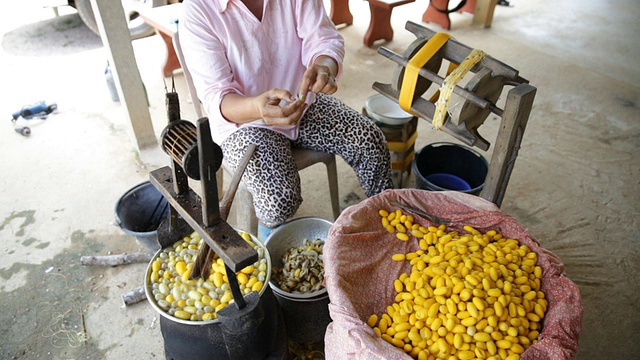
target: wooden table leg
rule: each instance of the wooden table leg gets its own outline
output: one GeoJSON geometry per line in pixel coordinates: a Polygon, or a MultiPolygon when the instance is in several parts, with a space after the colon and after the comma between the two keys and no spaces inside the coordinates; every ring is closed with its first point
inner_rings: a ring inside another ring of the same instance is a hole
{"type": "Polygon", "coordinates": [[[366,46],[370,46],[376,41],[382,39],[389,41],[393,39],[393,29],[390,21],[392,10],[391,6],[382,6],[376,5],[371,0],[369,3],[370,7],[371,17],[370,23],[367,31],[364,37],[364,43],[366,46]]]}
{"type": "Polygon", "coordinates": [[[467,0],[466,4],[458,11],[462,12],[466,12],[472,14],[475,12],[476,2],[476,0],[467,0]]]}
{"type": "Polygon", "coordinates": [[[167,54],[163,68],[163,73],[165,77],[170,77],[175,69],[179,69],[181,66],[178,59],[173,45],[173,41],[172,37],[160,31],[155,32],[160,35],[164,42],[166,46],[167,54]]]}
{"type": "Polygon", "coordinates": [[[343,24],[347,25],[351,25],[353,22],[353,17],[350,11],[348,0],[331,0],[331,5],[330,18],[336,26],[343,24]]]}
{"type": "Polygon", "coordinates": [[[422,20],[424,22],[431,23],[435,23],[441,26],[443,29],[450,30],[451,25],[449,17],[447,13],[440,12],[436,9],[448,9],[449,0],[431,0],[426,10],[423,15],[422,20]]]}
{"type": "Polygon", "coordinates": [[[488,28],[491,26],[495,8],[497,4],[497,0],[478,0],[475,9],[473,23],[481,25],[486,28],[488,28]]]}

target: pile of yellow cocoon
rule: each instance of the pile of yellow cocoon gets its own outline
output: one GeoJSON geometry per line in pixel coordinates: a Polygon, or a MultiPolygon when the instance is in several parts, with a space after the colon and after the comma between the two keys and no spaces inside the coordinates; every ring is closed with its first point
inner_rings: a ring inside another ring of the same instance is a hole
{"type": "Polygon", "coordinates": [[[395,233],[399,241],[417,241],[420,250],[406,254],[398,253],[392,256],[392,261],[409,261],[412,271],[403,274],[392,283],[397,294],[394,303],[388,306],[385,313],[371,315],[366,323],[383,339],[416,359],[459,359],[516,360],[532,344],[536,342],[548,304],[540,287],[542,268],[537,265],[537,254],[514,239],[505,238],[494,230],[483,233],[469,226],[464,227],[464,233],[447,230],[445,225],[425,227],[415,223],[412,216],[403,214],[401,210],[392,211],[379,210],[382,224],[390,233],[395,233]]]}

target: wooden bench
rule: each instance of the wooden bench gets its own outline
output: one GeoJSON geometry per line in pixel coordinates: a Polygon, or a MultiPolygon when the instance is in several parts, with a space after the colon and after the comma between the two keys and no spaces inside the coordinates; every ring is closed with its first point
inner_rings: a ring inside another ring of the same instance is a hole
{"type": "MultiPolygon", "coordinates": [[[[465,4],[459,9],[456,11],[469,13],[474,15],[473,24],[479,24],[486,28],[491,26],[494,10],[498,0],[467,0],[465,4]]],[[[451,26],[449,15],[453,10],[448,10],[449,2],[451,0],[430,0],[427,9],[423,14],[422,21],[426,23],[434,23],[440,25],[443,29],[450,30],[451,26]]]]}
{"type": "Polygon", "coordinates": [[[389,41],[393,39],[393,29],[390,20],[393,8],[402,5],[414,2],[416,0],[368,0],[371,14],[371,18],[368,29],[364,37],[364,44],[367,46],[371,46],[375,41],[383,39],[389,41]]]}
{"type": "Polygon", "coordinates": [[[335,26],[343,25],[347,26],[353,24],[353,16],[350,10],[348,0],[331,0],[331,4],[330,17],[335,26]]]}
{"type": "Polygon", "coordinates": [[[439,24],[443,29],[450,30],[451,26],[449,15],[449,13],[457,11],[460,12],[464,12],[473,13],[475,8],[475,0],[467,0],[465,4],[459,9],[448,9],[449,0],[430,0],[429,4],[422,18],[422,22],[428,22],[439,24]]]}
{"type": "MultiPolygon", "coordinates": [[[[364,45],[371,46],[375,41],[383,39],[389,41],[393,39],[393,30],[390,21],[391,14],[394,7],[414,2],[416,0],[368,0],[371,14],[371,17],[368,29],[364,37],[364,45]]],[[[353,16],[350,11],[349,7],[348,0],[331,0],[331,5],[330,18],[335,26],[344,25],[351,25],[353,22],[353,16]]]]}

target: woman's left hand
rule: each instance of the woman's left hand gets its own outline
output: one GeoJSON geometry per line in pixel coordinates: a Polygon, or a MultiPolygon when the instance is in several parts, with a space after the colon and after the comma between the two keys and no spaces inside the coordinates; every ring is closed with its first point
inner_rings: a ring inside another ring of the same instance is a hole
{"type": "Polygon", "coordinates": [[[337,65],[333,59],[326,57],[319,57],[315,63],[305,71],[300,85],[299,98],[303,100],[308,92],[332,94],[336,92],[338,88],[336,83],[335,74],[337,71],[337,65]]]}

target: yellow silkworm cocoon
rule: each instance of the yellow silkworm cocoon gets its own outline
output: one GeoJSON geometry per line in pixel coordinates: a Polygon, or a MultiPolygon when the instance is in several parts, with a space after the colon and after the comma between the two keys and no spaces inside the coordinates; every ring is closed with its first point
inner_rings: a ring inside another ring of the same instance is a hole
{"type": "Polygon", "coordinates": [[[438,296],[445,295],[448,291],[449,293],[449,288],[445,287],[447,286],[441,286],[443,287],[438,287],[433,291],[434,295],[438,296]]]}
{"type": "Polygon", "coordinates": [[[248,283],[249,279],[245,273],[240,272],[240,273],[237,274],[237,279],[238,283],[242,285],[246,285],[248,283]]]}
{"type": "Polygon", "coordinates": [[[477,323],[477,319],[474,317],[469,317],[461,320],[461,324],[467,327],[469,327],[474,325],[477,323]]]}
{"type": "Polygon", "coordinates": [[[398,279],[396,279],[393,284],[394,286],[394,290],[398,293],[402,292],[403,288],[403,282],[398,279]]]}
{"type": "Polygon", "coordinates": [[[457,354],[457,358],[461,360],[465,360],[474,359],[476,356],[474,352],[472,351],[467,350],[463,351],[459,351],[457,354]]]}
{"type": "Polygon", "coordinates": [[[482,342],[484,343],[490,341],[491,341],[491,336],[489,333],[483,332],[477,332],[473,335],[473,339],[476,341],[482,342]]]}
{"type": "Polygon", "coordinates": [[[387,217],[387,218],[390,222],[396,219],[396,214],[397,216],[396,212],[389,212],[388,216],[387,217]]]}
{"type": "Polygon", "coordinates": [[[406,257],[405,254],[397,253],[399,254],[396,254],[392,255],[392,260],[397,261],[401,261],[405,260],[406,257]]]}
{"type": "Polygon", "coordinates": [[[396,237],[400,240],[404,241],[408,241],[410,236],[405,233],[399,232],[397,234],[396,232],[396,237]]]}
{"type": "Polygon", "coordinates": [[[180,319],[186,320],[190,320],[191,316],[191,314],[187,312],[182,310],[179,310],[174,312],[174,316],[180,319]]]}
{"type": "Polygon", "coordinates": [[[368,318],[367,323],[369,326],[373,328],[378,322],[378,317],[375,313],[368,318]]]}
{"type": "Polygon", "coordinates": [[[175,270],[176,270],[178,274],[183,275],[187,269],[186,264],[185,262],[181,261],[180,261],[175,264],[175,270]]]}

